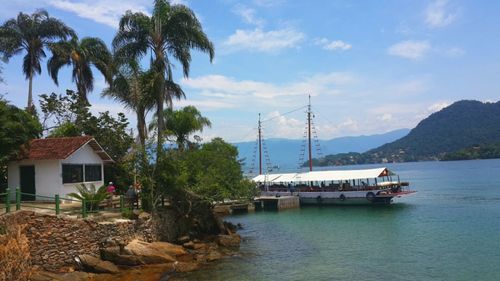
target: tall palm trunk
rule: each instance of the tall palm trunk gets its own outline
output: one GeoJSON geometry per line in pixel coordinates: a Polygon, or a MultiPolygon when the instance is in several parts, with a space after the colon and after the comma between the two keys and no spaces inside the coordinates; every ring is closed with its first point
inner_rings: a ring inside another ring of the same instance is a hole
{"type": "MultiPolygon", "coordinates": [[[[159,92],[157,98],[157,114],[158,118],[157,131],[157,164],[159,160],[159,159],[162,154],[163,150],[163,136],[164,122],[163,118],[164,102],[164,88],[158,90],[160,91],[159,92]]],[[[163,84],[163,81],[160,83],[163,84]]],[[[164,80],[164,78],[161,79],[164,80]]]]}
{"type": "Polygon", "coordinates": [[[27,107],[31,112],[33,105],[32,91],[33,77],[33,72],[31,71],[29,75],[29,88],[28,97],[27,107]]]}
{"type": "Polygon", "coordinates": [[[163,114],[165,99],[165,74],[168,67],[165,62],[165,55],[163,49],[163,43],[161,34],[161,22],[159,18],[156,18],[154,23],[155,33],[154,39],[155,43],[155,67],[157,71],[160,75],[160,79],[159,84],[157,90],[157,115],[158,119],[157,130],[157,157],[156,159],[158,165],[159,159],[162,154],[163,150],[163,137],[164,123],[163,114]]]}
{"type": "Polygon", "coordinates": [[[141,147],[145,147],[145,142],[147,134],[146,127],[145,113],[143,109],[141,107],[140,111],[139,108],[136,112],[137,120],[137,126],[139,139],[141,146],[141,147]]]}

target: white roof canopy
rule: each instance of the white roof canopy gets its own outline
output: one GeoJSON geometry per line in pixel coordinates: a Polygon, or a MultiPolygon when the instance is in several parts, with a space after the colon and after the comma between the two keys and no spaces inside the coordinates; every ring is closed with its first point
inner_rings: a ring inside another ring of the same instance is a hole
{"type": "Polygon", "coordinates": [[[346,170],[324,171],[317,171],[301,173],[273,174],[264,175],[260,175],[252,179],[255,182],[267,182],[271,183],[286,182],[302,182],[319,181],[317,182],[326,181],[339,181],[350,180],[365,179],[376,178],[395,174],[383,166],[382,168],[369,169],[357,170],[346,170]]]}

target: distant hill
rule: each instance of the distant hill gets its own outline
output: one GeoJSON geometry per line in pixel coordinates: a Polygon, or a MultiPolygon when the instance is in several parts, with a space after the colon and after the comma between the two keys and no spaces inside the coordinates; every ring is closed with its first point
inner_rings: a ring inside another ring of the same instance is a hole
{"type": "Polygon", "coordinates": [[[352,163],[365,163],[398,162],[432,160],[455,159],[465,152],[470,152],[472,147],[480,147],[500,143],[500,102],[492,103],[485,103],[477,101],[463,100],[454,103],[438,112],[432,114],[421,122],[404,137],[361,154],[357,153],[345,155],[333,155],[317,160],[318,165],[324,165],[352,163]],[[447,157],[445,156],[453,153],[453,156],[447,157]]]}
{"type": "MultiPolygon", "coordinates": [[[[346,152],[364,152],[381,145],[398,139],[409,133],[410,129],[400,129],[381,134],[357,136],[342,137],[329,140],[320,140],[321,148],[323,155],[346,152]]],[[[302,144],[304,140],[292,139],[271,138],[265,140],[265,145],[269,154],[272,165],[279,165],[281,170],[293,169],[297,168],[302,144]]],[[[256,141],[251,142],[245,142],[233,143],[239,149],[239,157],[245,160],[245,166],[250,167],[254,164],[252,162],[254,151],[256,148],[256,141]]]]}

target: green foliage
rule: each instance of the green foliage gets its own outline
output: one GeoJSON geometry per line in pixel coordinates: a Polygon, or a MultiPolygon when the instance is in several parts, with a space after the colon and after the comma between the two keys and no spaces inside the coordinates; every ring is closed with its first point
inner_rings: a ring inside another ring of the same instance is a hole
{"type": "Polygon", "coordinates": [[[184,180],[186,184],[186,188],[209,202],[222,201],[226,199],[234,199],[249,198],[253,196],[255,191],[255,185],[243,179],[240,162],[238,160],[238,153],[236,147],[223,141],[221,138],[214,138],[211,142],[203,144],[199,149],[193,150],[186,152],[182,166],[181,176],[184,180]]]}
{"type": "Polygon", "coordinates": [[[40,100],[43,116],[44,114],[43,122],[49,132],[49,137],[64,137],[86,135],[93,136],[97,141],[116,163],[104,166],[105,178],[105,182],[113,181],[119,188],[123,189],[132,183],[132,171],[124,158],[127,154],[133,143],[133,139],[127,132],[128,121],[123,113],[119,113],[117,117],[112,117],[108,111],[102,112],[97,116],[91,115],[89,106],[85,101],[81,100],[75,92],[68,90],[65,96],[53,93],[49,95],[41,95],[40,100]],[[51,128],[48,124],[52,122],[56,126],[51,128]]]}
{"type": "Polygon", "coordinates": [[[459,160],[487,159],[500,158],[500,142],[495,144],[481,145],[477,145],[467,148],[456,151],[451,153],[445,154],[442,160],[446,161],[459,160]]]}
{"type": "Polygon", "coordinates": [[[42,131],[42,127],[38,120],[26,111],[9,104],[0,97],[0,190],[7,185],[7,163],[9,159],[14,158],[21,153],[20,149],[21,145],[25,144],[31,139],[39,137],[42,131]]]}
{"type": "Polygon", "coordinates": [[[136,60],[128,59],[124,62],[119,59],[121,58],[115,58],[119,67],[113,78],[112,82],[109,87],[103,90],[102,96],[110,97],[121,103],[126,107],[133,110],[136,114],[137,120],[137,130],[140,142],[143,147],[146,143],[147,134],[146,119],[147,112],[153,108],[155,103],[153,90],[150,86],[153,82],[148,72],[142,72],[136,60]]]}
{"type": "MultiPolygon", "coordinates": [[[[179,110],[174,110],[169,108],[164,111],[165,134],[169,140],[174,140],[182,151],[186,146],[192,144],[189,140],[189,136],[196,132],[203,131],[204,127],[211,127],[211,123],[209,119],[203,116],[199,110],[193,106],[187,106],[179,110]],[[173,137],[173,139],[169,139],[169,137],[173,137]]],[[[157,128],[157,118],[156,114],[153,121],[150,125],[150,129],[157,128]]]]}
{"type": "Polygon", "coordinates": [[[45,48],[49,42],[58,39],[66,40],[70,36],[75,37],[74,31],[59,20],[49,16],[45,10],[38,10],[30,15],[20,12],[17,17],[7,20],[0,28],[0,54],[3,58],[8,59],[13,56],[25,52],[26,54],[23,60],[23,72],[30,83],[28,101],[28,108],[32,108],[32,90],[31,85],[34,75],[41,73],[41,60],[46,57],[45,48]]]}
{"type": "Polygon", "coordinates": [[[49,137],[68,137],[81,136],[81,129],[77,127],[74,123],[69,122],[65,122],[58,127],[51,131],[49,137]]]}
{"type": "Polygon", "coordinates": [[[93,211],[98,210],[99,204],[107,198],[108,194],[105,184],[97,189],[94,184],[90,184],[88,188],[84,183],[75,186],[79,193],[70,193],[66,196],[74,198],[81,201],[86,200],[86,207],[89,211],[93,211]]]}
{"type": "Polygon", "coordinates": [[[191,60],[191,50],[195,49],[208,54],[211,62],[214,56],[214,48],[212,43],[208,38],[194,12],[183,4],[172,4],[166,0],[155,0],[151,17],[143,13],[133,13],[129,10],[120,20],[119,29],[113,41],[116,57],[124,59],[129,58],[139,61],[145,56],[151,54],[150,73],[152,77],[151,89],[154,94],[156,111],[158,118],[157,143],[156,148],[157,152],[156,159],[159,160],[163,149],[163,111],[165,102],[170,103],[174,98],[178,99],[184,97],[184,93],[175,86],[172,73],[172,63],[174,59],[181,63],[184,76],[188,77],[191,60]]]}
{"type": "Polygon", "coordinates": [[[6,101],[0,98],[0,161],[3,163],[18,152],[21,145],[26,143],[31,139],[39,137],[41,132],[41,126],[37,119],[25,111],[7,103],[6,101]]]}
{"type": "Polygon", "coordinates": [[[75,82],[77,86],[79,97],[81,100],[87,103],[87,94],[93,90],[94,78],[92,70],[92,66],[98,69],[109,84],[112,80],[112,56],[106,45],[101,39],[92,37],[86,37],[79,40],[74,36],[70,41],[65,40],[54,43],[49,43],[49,47],[53,55],[47,62],[47,67],[54,82],[58,85],[58,74],[60,69],[65,66],[71,65],[73,69],[72,74],[72,78],[75,82]]]}

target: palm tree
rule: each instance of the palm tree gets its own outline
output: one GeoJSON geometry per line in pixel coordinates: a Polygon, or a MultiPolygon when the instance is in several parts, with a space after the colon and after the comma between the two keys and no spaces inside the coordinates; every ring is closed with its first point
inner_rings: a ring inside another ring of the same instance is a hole
{"type": "Polygon", "coordinates": [[[182,64],[184,77],[188,77],[191,59],[191,49],[195,49],[209,54],[211,62],[214,56],[214,48],[212,43],[204,32],[200,23],[192,10],[181,4],[171,5],[167,0],[155,0],[152,15],[148,16],[142,13],[134,13],[127,11],[120,21],[119,30],[114,39],[113,44],[117,56],[140,59],[151,52],[151,70],[155,72],[155,81],[153,85],[156,102],[156,113],[158,117],[157,156],[163,151],[163,111],[165,101],[172,100],[171,94],[175,92],[171,88],[173,81],[171,63],[171,56],[182,64]]]}
{"type": "Polygon", "coordinates": [[[121,65],[114,77],[112,82],[108,88],[104,89],[102,96],[111,97],[125,105],[127,108],[131,109],[136,113],[137,119],[137,126],[138,134],[141,146],[144,147],[147,135],[146,118],[147,113],[154,105],[153,95],[150,94],[151,90],[148,86],[151,78],[149,73],[141,71],[137,62],[132,61],[125,64],[121,65]]]}
{"type": "Polygon", "coordinates": [[[50,42],[58,39],[65,40],[69,37],[75,36],[74,31],[59,20],[49,16],[45,10],[39,10],[31,15],[25,14],[21,12],[18,16],[7,21],[0,27],[0,54],[6,59],[26,51],[23,62],[23,72],[29,81],[28,103],[27,105],[30,110],[33,107],[32,86],[34,76],[41,73],[40,61],[47,56],[44,49],[50,42]]]}
{"type": "MultiPolygon", "coordinates": [[[[195,132],[202,131],[206,127],[211,127],[211,123],[209,119],[201,115],[195,106],[187,106],[179,110],[174,110],[171,108],[166,109],[163,116],[164,120],[165,128],[164,128],[166,137],[173,136],[177,144],[180,151],[182,151],[189,143],[189,136],[195,132]]],[[[158,121],[157,115],[155,117],[150,125],[150,129],[156,128],[158,121]]]]}
{"type": "Polygon", "coordinates": [[[62,41],[54,43],[50,43],[49,47],[53,55],[48,61],[47,66],[50,75],[54,82],[58,85],[58,75],[59,71],[63,66],[72,65],[72,80],[77,84],[77,90],[81,100],[88,103],[87,94],[93,90],[94,77],[91,66],[96,67],[102,74],[108,84],[112,84],[112,56],[106,45],[101,39],[92,37],[86,37],[80,40],[75,37],[68,41],[62,41]]]}

